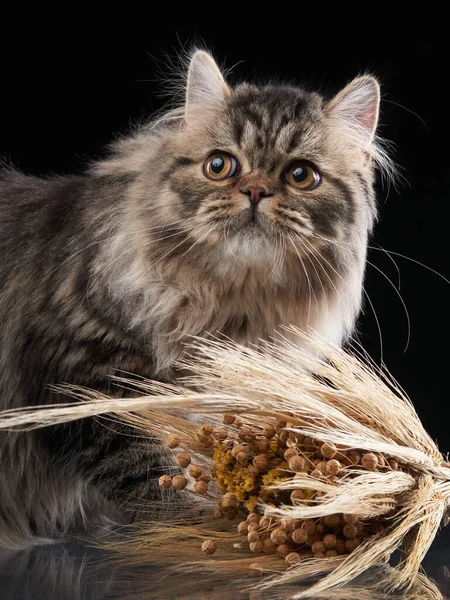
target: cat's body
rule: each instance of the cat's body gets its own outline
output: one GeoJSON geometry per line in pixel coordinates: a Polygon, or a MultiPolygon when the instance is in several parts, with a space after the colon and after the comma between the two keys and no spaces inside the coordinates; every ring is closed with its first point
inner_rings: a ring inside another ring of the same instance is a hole
{"type": "MultiPolygon", "coordinates": [[[[111,157],[94,165],[84,176],[40,179],[5,170],[0,178],[0,408],[68,401],[48,389],[50,384],[71,383],[118,394],[109,377],[118,370],[170,381],[177,375],[173,366],[189,336],[220,332],[247,345],[272,336],[283,323],[312,328],[337,345],[352,331],[360,306],[367,240],[375,217],[371,154],[378,107],[378,87],[372,78],[357,79],[329,103],[317,95],[286,87],[227,87],[211,58],[199,51],[191,61],[185,112],[178,111],[116,144],[111,157]]],[[[93,421],[31,434],[3,433],[0,442],[0,543],[17,546],[35,537],[47,537],[104,514],[114,519],[132,497],[155,496],[161,459],[157,444],[152,455],[145,454],[139,443],[93,421]]]]}

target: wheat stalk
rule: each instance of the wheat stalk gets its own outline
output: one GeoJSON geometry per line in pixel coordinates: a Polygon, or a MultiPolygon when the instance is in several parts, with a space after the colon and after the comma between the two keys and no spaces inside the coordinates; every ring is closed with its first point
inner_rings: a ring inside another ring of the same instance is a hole
{"type": "MultiPolygon", "coordinates": [[[[308,558],[285,570],[273,566],[273,557],[266,557],[268,576],[256,584],[264,591],[276,585],[291,585],[326,569],[330,572],[307,590],[298,591],[292,598],[321,597],[329,588],[338,589],[371,567],[383,561],[408,538],[405,559],[383,580],[386,587],[411,589],[417,580],[420,563],[436,534],[450,500],[450,469],[436,445],[423,427],[410,400],[387,373],[378,371],[356,353],[344,352],[290,326],[286,336],[261,344],[258,348],[244,347],[223,338],[193,339],[179,367],[191,373],[180,385],[170,385],[144,380],[138,384],[143,397],[115,399],[93,391],[63,385],[59,389],[77,398],[79,402],[58,406],[9,410],[0,414],[0,429],[33,429],[89,416],[107,414],[126,421],[135,428],[165,439],[172,434],[180,435],[184,445],[204,468],[212,470],[213,462],[210,450],[201,447],[196,436],[199,427],[192,422],[192,414],[207,414],[209,422],[218,425],[226,412],[239,414],[245,424],[256,429],[269,420],[289,418],[288,430],[294,435],[317,439],[342,448],[380,454],[399,463],[401,470],[367,472],[358,465],[347,465],[344,477],[331,483],[304,473],[290,474],[266,487],[270,490],[287,491],[309,489],[317,493],[313,501],[268,507],[265,514],[276,519],[315,519],[338,513],[369,519],[387,516],[396,507],[396,512],[382,531],[364,542],[348,555],[327,559],[308,558]],[[292,341],[297,336],[307,342],[307,349],[303,349],[292,341]]],[[[203,558],[180,565],[189,573],[198,569],[242,573],[250,558],[234,558],[230,549],[220,560],[203,558]]],[[[186,526],[155,526],[141,536],[135,550],[142,547],[143,535],[151,546],[167,547],[167,540],[177,539],[183,547],[182,538],[188,534],[186,526]]],[[[136,381],[115,377],[117,384],[136,388],[136,381]]],[[[188,537],[192,546],[192,537],[205,538],[193,529],[188,537]]],[[[171,560],[166,552],[161,552],[161,560],[171,560]]],[[[136,561],[139,554],[145,559],[144,550],[133,554],[136,561]]]]}

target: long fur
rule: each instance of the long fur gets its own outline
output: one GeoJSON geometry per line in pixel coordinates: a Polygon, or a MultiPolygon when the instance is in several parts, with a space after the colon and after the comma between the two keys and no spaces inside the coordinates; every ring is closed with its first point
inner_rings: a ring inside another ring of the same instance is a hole
{"type": "MultiPolygon", "coordinates": [[[[374,140],[379,98],[378,83],[372,78],[358,78],[332,100],[294,87],[240,85],[231,90],[210,55],[197,51],[189,64],[185,104],[116,142],[109,156],[80,176],[35,178],[7,169],[0,174],[0,404],[3,409],[61,402],[61,395],[50,389],[55,384],[83,385],[108,393],[124,394],[109,378],[119,370],[171,382],[180,374],[174,367],[189,336],[221,333],[242,344],[260,343],[282,325],[292,324],[303,330],[311,328],[338,345],[352,333],[360,307],[367,241],[377,214],[373,186],[375,164],[385,168],[387,163],[374,140]],[[322,185],[305,193],[287,185],[284,172],[295,158],[313,162],[322,175],[322,185]],[[206,179],[201,164],[215,150],[231,152],[240,164],[236,176],[219,182],[206,179]],[[253,184],[266,189],[254,221],[248,195],[241,190],[253,184]]],[[[24,540],[47,538],[67,530],[87,513],[115,521],[114,506],[125,512],[130,498],[160,495],[156,482],[162,465],[169,461],[156,441],[151,455],[143,455],[139,440],[131,441],[122,425],[105,428],[92,419],[24,436],[16,433],[3,434],[0,450],[4,466],[0,478],[0,545],[22,544],[24,540]]]]}

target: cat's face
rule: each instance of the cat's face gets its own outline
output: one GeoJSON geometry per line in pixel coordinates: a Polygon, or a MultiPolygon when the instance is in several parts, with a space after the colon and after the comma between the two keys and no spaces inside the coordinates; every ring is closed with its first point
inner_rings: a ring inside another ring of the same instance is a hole
{"type": "Polygon", "coordinates": [[[166,169],[165,200],[169,211],[173,210],[197,244],[219,246],[223,255],[247,262],[272,262],[274,254],[282,249],[285,256],[312,254],[318,247],[345,242],[352,230],[366,234],[373,221],[372,172],[369,151],[377,118],[378,102],[378,86],[373,78],[361,78],[349,86],[334,100],[327,102],[317,94],[289,87],[269,86],[259,88],[245,84],[232,90],[226,85],[212,59],[201,53],[191,64],[185,122],[171,144],[172,168],[166,169]]]}

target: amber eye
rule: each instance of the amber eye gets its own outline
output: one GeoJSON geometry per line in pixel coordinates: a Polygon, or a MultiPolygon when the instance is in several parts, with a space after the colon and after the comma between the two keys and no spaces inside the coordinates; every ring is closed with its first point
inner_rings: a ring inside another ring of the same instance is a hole
{"type": "Polygon", "coordinates": [[[297,189],[306,191],[316,188],[321,182],[321,178],[319,173],[315,167],[310,163],[303,161],[297,161],[292,164],[289,167],[285,172],[285,178],[290,185],[297,189]]]}
{"type": "Polygon", "coordinates": [[[203,171],[206,177],[212,180],[220,181],[233,176],[237,169],[237,160],[230,154],[223,152],[216,152],[207,158],[203,165],[203,171]]]}

